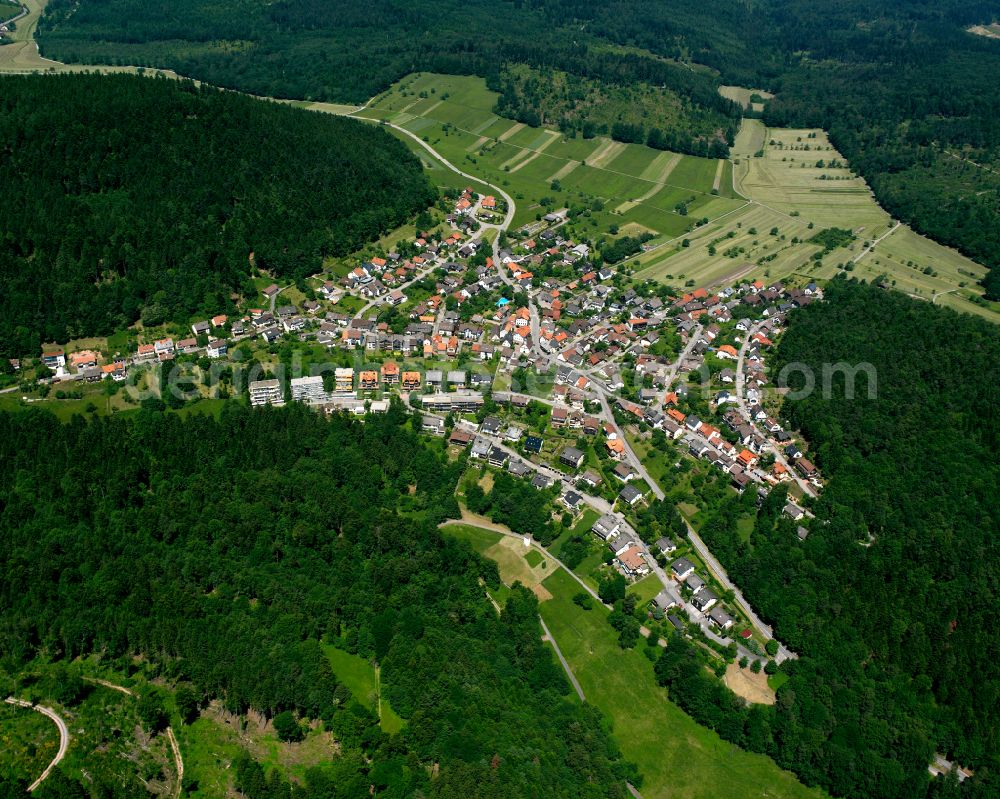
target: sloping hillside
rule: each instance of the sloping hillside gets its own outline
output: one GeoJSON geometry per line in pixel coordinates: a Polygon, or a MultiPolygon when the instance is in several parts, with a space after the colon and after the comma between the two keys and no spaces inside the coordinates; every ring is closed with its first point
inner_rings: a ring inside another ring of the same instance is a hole
{"type": "Polygon", "coordinates": [[[299,277],[318,271],[323,256],[345,254],[386,232],[426,205],[434,196],[417,159],[399,142],[378,128],[186,83],[141,77],[71,75],[3,78],[0,96],[0,158],[4,165],[4,183],[0,198],[0,279],[5,287],[0,302],[0,351],[13,355],[36,351],[40,340],[62,340],[75,334],[105,334],[141,318],[153,323],[226,307],[248,279],[250,253],[256,265],[282,276],[299,277]]]}

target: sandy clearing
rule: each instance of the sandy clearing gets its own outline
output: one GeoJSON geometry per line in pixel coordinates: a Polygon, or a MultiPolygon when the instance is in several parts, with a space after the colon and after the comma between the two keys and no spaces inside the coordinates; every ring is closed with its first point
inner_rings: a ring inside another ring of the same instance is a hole
{"type": "Polygon", "coordinates": [[[555,563],[545,556],[537,567],[531,567],[525,559],[525,554],[530,550],[524,546],[523,541],[506,535],[502,540],[485,550],[484,554],[497,563],[501,579],[505,584],[510,585],[519,582],[534,592],[540,601],[550,599],[552,595],[540,582],[555,571],[555,563]]]}
{"type": "Polygon", "coordinates": [[[773,705],[777,699],[767,683],[767,676],[762,672],[754,674],[748,669],[741,669],[737,663],[730,663],[723,678],[723,682],[735,693],[751,703],[773,705]]]}
{"type": "Polygon", "coordinates": [[[567,163],[551,176],[548,179],[549,182],[563,179],[581,165],[581,162],[573,160],[567,161],[567,163]]]}
{"type": "Polygon", "coordinates": [[[626,144],[607,139],[604,144],[600,145],[587,159],[585,163],[587,166],[595,168],[603,168],[622,152],[626,149],[626,144]]]}
{"type": "Polygon", "coordinates": [[[756,94],[765,99],[771,99],[774,95],[764,90],[735,86],[720,86],[718,90],[720,95],[724,97],[740,104],[745,108],[751,107],[751,96],[756,94]]]}
{"type": "Polygon", "coordinates": [[[468,152],[472,152],[477,151],[485,144],[490,141],[490,137],[482,136],[474,143],[465,149],[468,152]]]}
{"type": "Polygon", "coordinates": [[[510,169],[511,173],[516,172],[542,155],[545,150],[561,137],[562,134],[556,131],[550,131],[546,134],[550,136],[543,144],[533,151],[530,155],[515,166],[510,169]]]}
{"type": "Polygon", "coordinates": [[[497,138],[500,141],[505,141],[527,126],[523,123],[515,123],[497,138]]]}
{"type": "Polygon", "coordinates": [[[1000,39],[1000,24],[996,23],[992,23],[989,25],[978,25],[972,26],[966,30],[976,35],[987,37],[987,38],[1000,39]]]}
{"type": "Polygon", "coordinates": [[[717,163],[717,168],[713,183],[713,192],[717,192],[719,191],[724,168],[724,162],[721,158],[717,163]]]}

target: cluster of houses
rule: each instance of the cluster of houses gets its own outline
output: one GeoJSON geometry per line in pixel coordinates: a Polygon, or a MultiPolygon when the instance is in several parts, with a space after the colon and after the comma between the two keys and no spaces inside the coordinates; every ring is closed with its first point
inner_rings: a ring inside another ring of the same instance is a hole
{"type": "MultiPolygon", "coordinates": [[[[694,564],[686,558],[680,557],[671,564],[671,573],[677,582],[679,589],[666,588],[653,599],[653,606],[666,614],[674,607],[684,607],[684,602],[679,587],[682,583],[689,594],[688,604],[705,617],[709,624],[721,632],[727,631],[735,625],[736,619],[720,604],[720,599],[703,578],[696,573],[694,564]]],[[[656,543],[665,555],[676,550],[676,546],[666,538],[656,543]]],[[[750,630],[746,630],[740,635],[748,639],[752,634],[750,630]]]]}
{"type": "Polygon", "coordinates": [[[168,362],[180,354],[204,353],[208,358],[217,359],[225,357],[228,353],[228,341],[221,337],[228,322],[227,315],[217,315],[210,320],[198,321],[191,326],[193,336],[178,340],[168,337],[137,345],[137,351],[127,356],[116,355],[107,361],[96,351],[87,349],[67,354],[63,347],[43,347],[41,363],[55,373],[57,379],[81,379],[87,382],[97,382],[107,378],[119,382],[127,380],[128,368],[133,365],[168,362]]]}
{"type": "MultiPolygon", "coordinates": [[[[682,373],[700,370],[708,353],[721,361],[737,362],[740,353],[733,344],[721,344],[717,341],[722,323],[737,304],[743,304],[749,298],[767,298],[759,321],[741,317],[735,324],[735,333],[743,338],[745,404],[738,401],[735,370],[727,367],[715,374],[714,381],[721,385],[711,398],[711,407],[721,413],[727,436],[719,426],[679,410],[689,391],[682,381],[669,391],[646,390],[640,393],[640,403],[620,400],[617,405],[624,414],[663,432],[672,440],[683,440],[691,456],[706,460],[729,475],[734,488],[741,493],[754,484],[767,487],[793,479],[787,466],[779,459],[766,469],[760,463],[770,445],[783,450],[787,460],[801,477],[820,486],[816,470],[782,426],[761,404],[763,391],[768,382],[764,361],[765,353],[782,329],[787,311],[807,304],[822,295],[812,284],[806,290],[784,289],[779,283],[766,288],[758,281],[710,295],[701,289],[678,299],[674,304],[676,322],[687,354],[677,370],[682,373]],[[706,313],[720,322],[704,324],[692,320],[706,313]],[[692,336],[697,338],[689,348],[692,336]]],[[[664,387],[664,359],[641,355],[634,366],[638,375],[655,374],[654,385],[664,387]]]]}
{"type": "Polygon", "coordinates": [[[491,223],[497,221],[498,215],[506,212],[506,204],[492,195],[479,195],[470,188],[465,188],[456,200],[453,212],[448,217],[448,221],[454,226],[467,230],[475,230],[478,226],[472,221],[476,219],[483,222],[491,223]]]}
{"type": "Polygon", "coordinates": [[[592,532],[605,543],[614,557],[616,566],[623,574],[633,577],[640,577],[650,573],[651,567],[649,556],[633,533],[623,528],[623,522],[617,517],[609,513],[600,517],[592,526],[592,532]]]}

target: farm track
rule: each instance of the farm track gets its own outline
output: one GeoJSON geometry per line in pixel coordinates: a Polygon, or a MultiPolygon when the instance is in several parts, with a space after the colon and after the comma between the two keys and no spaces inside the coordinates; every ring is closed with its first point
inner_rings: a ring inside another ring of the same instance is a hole
{"type": "Polygon", "coordinates": [[[28,787],[29,794],[34,791],[46,780],[53,770],[63,759],[67,752],[70,741],[70,735],[64,720],[54,711],[49,708],[12,697],[8,697],[5,701],[9,704],[28,709],[34,710],[50,718],[57,726],[60,738],[59,748],[55,756],[39,777],[28,787]]]}

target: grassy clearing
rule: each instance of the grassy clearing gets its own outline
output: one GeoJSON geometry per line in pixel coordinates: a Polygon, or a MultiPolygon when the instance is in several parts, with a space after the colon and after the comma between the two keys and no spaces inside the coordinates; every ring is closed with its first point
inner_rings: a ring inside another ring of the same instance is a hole
{"type": "Polygon", "coordinates": [[[719,94],[724,97],[740,104],[745,108],[749,108],[753,105],[760,105],[751,102],[752,95],[757,95],[766,100],[773,98],[773,94],[762,90],[736,86],[719,86],[719,94]]]}
{"type": "MultiPolygon", "coordinates": [[[[135,67],[99,65],[77,65],[65,64],[42,57],[33,40],[40,16],[49,0],[23,0],[23,4],[28,8],[28,15],[16,22],[17,30],[10,35],[9,43],[0,48],[0,73],[24,74],[37,72],[58,73],[84,72],[110,74],[118,73],[139,74],[141,70],[135,67]]],[[[122,42],[114,45],[105,45],[107,61],[129,59],[130,47],[122,42]]],[[[172,78],[179,78],[177,74],[171,70],[148,68],[142,70],[142,75],[160,75],[172,78]]]]}
{"type": "Polygon", "coordinates": [[[215,720],[203,716],[190,725],[186,725],[174,731],[185,762],[185,777],[198,784],[198,789],[189,793],[190,797],[214,797],[230,795],[233,790],[231,765],[243,750],[236,732],[222,726],[215,720]]]}
{"type": "Polygon", "coordinates": [[[636,596],[640,605],[644,605],[651,601],[662,589],[662,584],[657,576],[651,573],[629,586],[627,592],[636,596]]]}
{"type": "MultiPolygon", "coordinates": [[[[327,645],[325,651],[334,673],[339,681],[347,687],[358,702],[375,710],[379,699],[377,688],[375,668],[373,664],[357,655],[353,655],[343,650],[327,645]]],[[[381,728],[389,734],[397,732],[403,728],[405,722],[389,705],[386,699],[382,698],[380,708],[381,728]]]]}
{"type": "MultiPolygon", "coordinates": [[[[694,158],[604,139],[568,139],[556,130],[529,127],[497,116],[492,112],[497,96],[478,78],[421,74],[406,77],[355,115],[366,119],[390,119],[423,139],[457,168],[507,189],[517,201],[514,227],[533,221],[542,210],[542,198],[549,198],[555,207],[601,202],[605,209],[592,211],[590,217],[565,226],[568,236],[591,238],[628,223],[636,223],[668,239],[685,231],[694,224],[694,216],[679,216],[674,206],[683,199],[692,208],[709,201],[718,160],[694,158]],[[677,198],[665,196],[661,190],[668,185],[679,189],[677,198]]],[[[433,181],[439,185],[465,186],[469,180],[446,176],[444,167],[415,142],[402,137],[409,147],[422,158],[433,181]]],[[[713,206],[698,213],[725,213],[725,206],[713,206]]]]}
{"type": "MultiPolygon", "coordinates": [[[[638,764],[646,779],[640,791],[646,799],[681,797],[695,799],[724,796],[821,797],[820,793],[806,788],[764,756],[747,753],[721,740],[716,734],[700,726],[668,700],[666,692],[656,686],[651,663],[639,649],[622,651],[607,620],[607,610],[596,606],[587,612],[571,601],[579,591],[579,584],[562,569],[556,569],[544,579],[547,599],[540,604],[540,612],[584,689],[587,699],[611,719],[615,736],[627,758],[638,764]]],[[[468,541],[477,551],[494,558],[501,536],[495,532],[464,525],[450,525],[443,529],[468,541]]],[[[653,590],[645,579],[630,589],[644,596],[653,590]]],[[[583,517],[577,527],[583,529],[583,517]]]]}
{"type": "Polygon", "coordinates": [[[479,553],[495,561],[498,565],[500,577],[505,585],[510,586],[518,582],[534,591],[542,601],[548,598],[547,592],[542,585],[545,578],[558,568],[556,563],[548,554],[543,555],[539,550],[525,547],[521,539],[508,536],[484,528],[464,524],[460,525],[448,525],[442,529],[448,534],[468,542],[479,553]]]}
{"type": "Polygon", "coordinates": [[[598,606],[586,612],[572,602],[576,583],[561,570],[545,581],[553,599],[540,605],[540,611],[583,688],[588,701],[604,712],[612,721],[614,734],[626,757],[637,764],[646,778],[640,790],[645,799],[739,797],[820,797],[820,792],[808,789],[764,756],[751,754],[723,741],[714,733],[700,726],[668,700],[666,692],[656,686],[651,663],[639,649],[622,651],[606,618],[607,612],[598,606]]]}
{"type": "Polygon", "coordinates": [[[972,303],[968,300],[982,292],[977,283],[988,270],[959,253],[921,236],[903,225],[876,246],[855,265],[855,275],[869,280],[886,275],[896,289],[961,311],[975,313],[996,320],[1000,317],[997,303],[988,309],[972,303]],[[932,274],[924,274],[927,269],[932,270],[932,274]]]}
{"type": "Polygon", "coordinates": [[[22,780],[30,782],[37,778],[55,755],[58,749],[59,737],[57,729],[51,720],[33,710],[0,703],[0,782],[22,780]]]}
{"type": "MultiPolygon", "coordinates": [[[[744,120],[733,149],[733,162],[726,162],[711,175],[721,197],[696,210],[710,219],[709,223],[689,232],[685,248],[679,240],[642,256],[639,277],[658,280],[680,286],[712,286],[739,279],[777,280],[795,276],[805,280],[827,280],[849,265],[855,276],[869,280],[884,277],[897,289],[914,296],[1000,321],[1000,303],[984,307],[971,301],[982,293],[978,283],[987,269],[962,255],[900,226],[865,255],[866,246],[889,231],[894,222],[876,203],[865,181],[854,175],[821,129],[767,129],[759,120],[744,120]],[[812,259],[822,249],[807,240],[829,226],[852,230],[856,240],[823,256],[820,262],[812,259]],[[751,204],[723,211],[721,196],[738,192],[749,198],[751,204]]],[[[695,185],[706,179],[708,162],[690,164],[686,158],[669,179],[695,185]]],[[[669,202],[675,197],[660,193],[649,202],[669,202]]]]}
{"type": "Polygon", "coordinates": [[[174,728],[184,760],[185,780],[197,785],[197,789],[185,794],[194,797],[215,797],[233,795],[233,780],[232,763],[244,750],[261,763],[266,772],[275,770],[286,779],[302,782],[310,769],[330,762],[339,749],[331,734],[318,727],[310,729],[302,741],[289,744],[280,741],[272,727],[256,717],[237,717],[225,711],[218,702],[213,702],[194,723],[174,728]]]}

